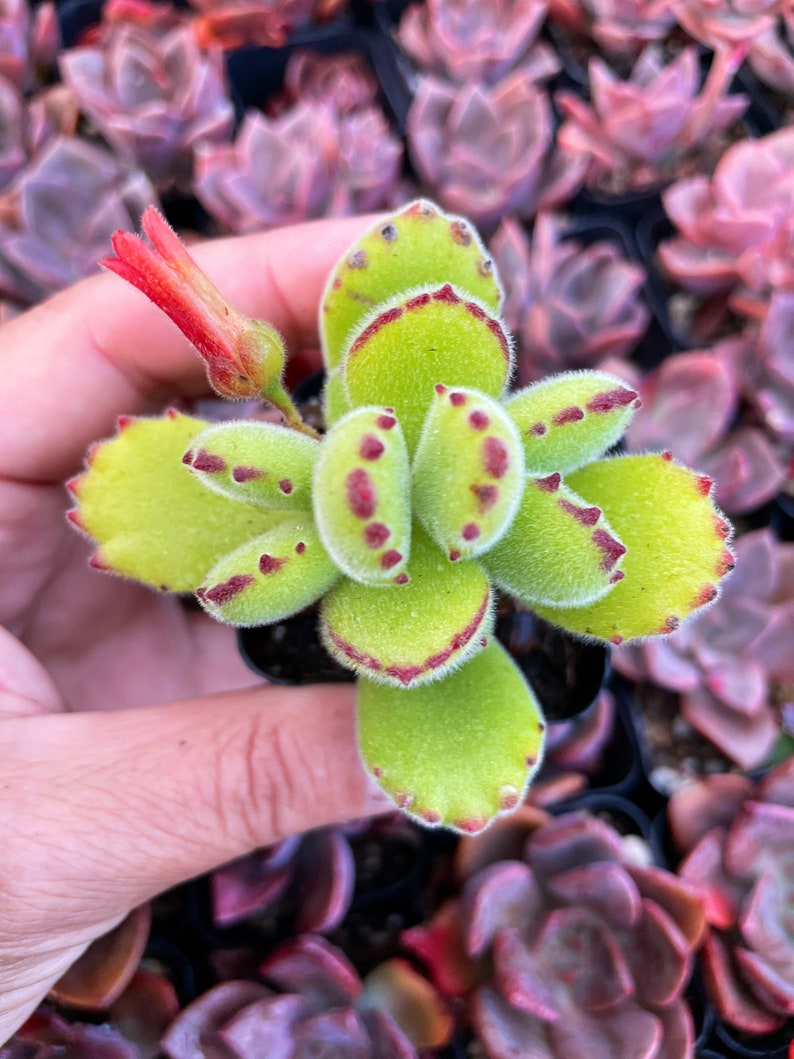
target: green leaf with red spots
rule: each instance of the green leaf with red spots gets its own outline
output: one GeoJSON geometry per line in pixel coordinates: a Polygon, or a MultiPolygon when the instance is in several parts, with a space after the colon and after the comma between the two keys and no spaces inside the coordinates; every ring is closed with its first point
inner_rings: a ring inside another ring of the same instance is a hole
{"type": "Polygon", "coordinates": [[[551,376],[516,393],[504,406],[519,430],[524,446],[527,467],[532,474],[541,475],[559,472],[564,474],[580,467],[601,456],[620,439],[640,402],[637,393],[629,388],[621,378],[601,372],[579,371],[551,376]]]}
{"type": "Polygon", "coordinates": [[[240,626],[264,625],[284,619],[317,601],[339,577],[339,572],[323,547],[311,515],[290,515],[268,532],[249,541],[219,561],[206,575],[196,594],[204,607],[217,620],[240,626]]]}
{"type": "Polygon", "coordinates": [[[366,315],[399,292],[427,284],[434,286],[449,282],[485,304],[495,313],[501,308],[502,294],[491,259],[474,228],[466,219],[446,214],[427,200],[417,200],[386,219],[378,221],[344,256],[330,276],[323,295],[320,314],[320,332],[326,368],[332,370],[340,364],[349,333],[360,326],[366,315]]]}
{"type": "Polygon", "coordinates": [[[171,592],[194,591],[211,565],[245,541],[266,531],[285,517],[282,513],[256,509],[208,491],[182,462],[182,454],[210,424],[173,412],[160,419],[121,419],[119,435],[90,449],[87,471],[69,484],[79,503],[70,520],[97,542],[98,548],[91,565],[171,592]]]}
{"type": "Polygon", "coordinates": [[[347,395],[341,370],[338,368],[327,374],[323,391],[323,411],[326,428],[331,426],[352,410],[347,395]]]}
{"type": "Polygon", "coordinates": [[[709,479],[675,463],[669,454],[647,454],[597,461],[569,476],[567,482],[603,510],[615,532],[628,549],[621,568],[625,576],[605,598],[577,609],[532,605],[542,617],[575,633],[615,643],[673,632],[689,614],[717,598],[721,579],[732,569],[733,557],[727,546],[733,528],[711,501],[709,479]]]}
{"type": "Polygon", "coordinates": [[[406,686],[437,679],[483,647],[492,625],[492,593],[485,573],[476,561],[450,562],[419,526],[415,526],[406,583],[386,588],[366,586],[344,579],[324,598],[321,609],[321,634],[328,651],[344,665],[375,680],[406,686]]]}
{"type": "Polygon", "coordinates": [[[517,514],[507,533],[481,560],[489,575],[498,586],[533,608],[539,603],[578,607],[608,594],[622,577],[621,566],[626,549],[599,508],[589,503],[562,482],[557,472],[544,478],[528,478],[517,514]]]}
{"type": "Polygon", "coordinates": [[[407,451],[400,426],[391,409],[368,407],[354,410],[332,427],[323,440],[315,468],[313,492],[315,517],[322,541],[340,569],[359,582],[378,585],[402,583],[411,546],[410,471],[407,451]]]}
{"type": "Polygon", "coordinates": [[[494,400],[477,391],[458,387],[450,389],[440,384],[436,387],[413,463],[412,474],[412,498],[415,513],[433,540],[453,559],[476,556],[490,548],[505,532],[513,519],[524,490],[524,462],[522,445],[514,424],[494,400]]]}
{"type": "Polygon", "coordinates": [[[409,451],[415,450],[436,384],[443,383],[450,387],[472,387],[490,396],[500,396],[511,372],[512,354],[509,336],[502,325],[485,304],[449,284],[440,287],[414,289],[380,306],[362,321],[361,328],[352,335],[345,351],[342,371],[347,394],[352,406],[375,404],[393,405],[404,431],[409,451]]]}
{"type": "Polygon", "coordinates": [[[498,813],[511,811],[518,805],[542,757],[544,725],[540,707],[518,668],[496,641],[443,680],[408,689],[361,679],[358,684],[358,722],[360,750],[368,769],[397,805],[424,824],[441,825],[469,835],[483,829],[498,813]]]}
{"type": "Polygon", "coordinates": [[[194,438],[182,459],[200,482],[215,492],[241,502],[268,509],[310,511],[312,506],[311,489],[313,469],[320,449],[317,441],[292,429],[267,422],[240,421],[222,423],[211,427],[194,438]]]}

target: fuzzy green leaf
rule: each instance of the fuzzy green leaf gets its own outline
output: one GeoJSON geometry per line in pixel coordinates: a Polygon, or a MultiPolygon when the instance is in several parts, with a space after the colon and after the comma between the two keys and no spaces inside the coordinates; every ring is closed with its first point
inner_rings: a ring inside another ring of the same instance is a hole
{"type": "Polygon", "coordinates": [[[361,679],[358,694],[359,747],[368,769],[399,806],[426,824],[446,826],[463,833],[480,832],[494,816],[517,807],[542,755],[544,725],[539,705],[523,676],[501,646],[494,642],[445,679],[408,690],[361,679]]]}
{"type": "Polygon", "coordinates": [[[473,387],[490,396],[499,396],[509,379],[512,357],[509,337],[501,324],[482,303],[448,284],[437,288],[421,288],[407,292],[383,304],[362,322],[361,328],[352,336],[344,355],[343,376],[347,393],[352,405],[385,404],[395,408],[411,452],[415,449],[436,384],[443,383],[451,387],[473,387]]]}
{"type": "Polygon", "coordinates": [[[72,520],[98,543],[99,549],[91,564],[164,590],[178,592],[195,590],[208,570],[218,559],[251,537],[262,533],[285,518],[282,513],[258,510],[208,491],[182,462],[182,455],[209,423],[173,412],[159,419],[123,419],[119,435],[91,449],[87,471],[70,485],[80,504],[72,520]]]}
{"type": "Polygon", "coordinates": [[[199,434],[193,441],[183,457],[183,461],[202,484],[221,495],[262,508],[288,510],[312,510],[311,490],[312,474],[319,450],[317,441],[292,429],[267,422],[239,421],[218,424],[199,434]]]}
{"type": "Polygon", "coordinates": [[[581,371],[551,376],[516,393],[504,406],[518,428],[524,445],[527,469],[534,474],[566,473],[583,466],[602,455],[622,436],[640,402],[637,394],[620,378],[603,372],[581,371]]]}
{"type": "Polygon", "coordinates": [[[401,429],[391,409],[369,407],[354,410],[332,427],[323,440],[315,469],[313,494],[315,518],[322,541],[339,568],[355,580],[368,584],[382,585],[402,580],[411,545],[411,518],[409,502],[409,460],[401,429]]]}
{"type": "Polygon", "coordinates": [[[532,606],[542,617],[573,632],[615,643],[634,638],[672,633],[691,612],[717,599],[720,579],[732,568],[733,558],[727,544],[732,528],[710,499],[710,480],[674,463],[670,454],[645,454],[598,461],[569,476],[568,483],[602,508],[616,534],[628,549],[622,568],[624,577],[605,598],[579,609],[532,606]]]}
{"type": "Polygon", "coordinates": [[[478,299],[495,312],[500,310],[502,294],[491,259],[475,230],[465,219],[446,214],[427,200],[417,200],[390,217],[379,221],[351,248],[330,276],[323,295],[320,316],[320,332],[326,367],[331,371],[340,364],[348,337],[376,307],[399,292],[425,284],[438,285],[448,281],[478,299]]]}
{"type": "Polygon", "coordinates": [[[326,427],[332,426],[351,410],[345,387],[341,369],[337,368],[327,374],[323,392],[323,410],[326,427]]]}
{"type": "Polygon", "coordinates": [[[517,515],[508,531],[489,553],[482,557],[482,564],[498,586],[532,607],[539,603],[554,605],[579,606],[599,598],[610,592],[621,575],[619,569],[625,549],[599,508],[591,505],[562,482],[558,473],[546,477],[528,479],[517,515]]]}
{"type": "Polygon", "coordinates": [[[488,580],[480,566],[474,561],[450,562],[419,526],[415,525],[410,560],[407,567],[407,584],[387,588],[374,588],[346,580],[334,587],[322,603],[320,632],[328,651],[343,664],[376,680],[406,686],[437,679],[482,647],[491,627],[492,596],[488,580]]]}
{"type": "Polygon", "coordinates": [[[307,514],[290,516],[268,532],[246,543],[222,559],[210,570],[196,594],[204,607],[217,620],[239,626],[270,624],[296,613],[319,599],[339,577],[339,572],[323,547],[311,516],[307,514]]]}
{"type": "Polygon", "coordinates": [[[490,548],[505,532],[514,516],[524,490],[524,463],[522,445],[515,426],[496,402],[475,390],[460,388],[450,389],[438,383],[422,432],[412,469],[412,496],[415,513],[433,540],[454,559],[478,555],[490,548]]]}

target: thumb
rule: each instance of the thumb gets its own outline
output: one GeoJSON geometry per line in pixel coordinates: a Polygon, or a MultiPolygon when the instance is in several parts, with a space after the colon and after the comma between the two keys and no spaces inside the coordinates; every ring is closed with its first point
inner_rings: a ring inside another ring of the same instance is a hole
{"type": "Polygon", "coordinates": [[[347,686],[317,686],[304,688],[262,688],[118,712],[11,717],[0,724],[0,848],[4,849],[0,883],[8,916],[0,932],[59,930],[66,912],[72,930],[114,918],[168,888],[249,851],[299,831],[387,809],[392,804],[372,788],[358,754],[355,736],[353,690],[347,686]]]}

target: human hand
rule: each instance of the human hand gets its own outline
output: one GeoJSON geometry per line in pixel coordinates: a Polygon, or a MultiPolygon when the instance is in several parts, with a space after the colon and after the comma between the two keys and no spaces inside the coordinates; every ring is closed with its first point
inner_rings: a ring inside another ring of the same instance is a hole
{"type": "MultiPolygon", "coordinates": [[[[175,399],[207,393],[204,366],[172,324],[137,292],[109,275],[84,281],[7,324],[0,333],[0,848],[0,1042],[7,1039],[90,943],[155,894],[260,846],[306,829],[384,809],[391,804],[371,787],[356,748],[352,691],[345,686],[283,689],[258,685],[238,657],[234,631],[141,586],[102,575],[86,566],[91,547],[66,524],[65,512],[71,503],[62,482],[78,471],[89,442],[113,434],[118,414],[156,414],[175,399]]],[[[293,351],[316,343],[317,306],[328,271],[369,222],[362,218],[313,224],[190,248],[197,260],[238,310],[273,322],[293,351]]]]}

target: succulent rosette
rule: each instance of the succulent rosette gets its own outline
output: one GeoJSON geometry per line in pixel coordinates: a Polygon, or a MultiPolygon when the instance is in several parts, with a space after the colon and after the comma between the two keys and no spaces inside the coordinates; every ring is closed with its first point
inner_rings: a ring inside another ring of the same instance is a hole
{"type": "Polygon", "coordinates": [[[794,759],[790,758],[771,770],[757,785],[747,777],[731,774],[715,775],[677,791],[667,807],[670,827],[676,846],[687,855],[678,870],[681,877],[697,890],[702,898],[709,929],[700,957],[708,992],[722,1020],[746,1033],[761,1034],[792,1026],[794,1014],[794,925],[791,914],[791,882],[794,872],[794,759]]]}
{"type": "Polygon", "coordinates": [[[725,543],[732,530],[710,499],[711,481],[677,464],[669,453],[601,458],[624,432],[638,396],[614,376],[590,371],[551,377],[516,393],[507,392],[513,364],[511,340],[498,315],[502,293],[491,262],[471,225],[420,200],[368,230],[330,275],[321,303],[320,331],[327,375],[325,399],[327,433],[320,439],[303,423],[279,381],[285,353],[272,327],[232,312],[156,212],[147,213],[143,224],[156,249],[123,232],[116,236],[109,267],[140,288],[178,323],[207,359],[213,384],[226,397],[263,396],[284,412],[287,425],[247,420],[212,424],[175,413],[156,420],[125,420],[119,436],[92,450],[88,471],[69,485],[80,503],[70,517],[100,544],[93,565],[174,592],[194,591],[209,615],[240,627],[273,623],[319,601],[320,633],[330,653],[358,675],[358,738],[366,766],[399,807],[426,823],[470,833],[517,806],[542,757],[544,724],[537,701],[519,669],[492,636],[496,591],[507,592],[548,620],[583,636],[614,643],[673,632],[688,614],[713,601],[733,558],[725,543]]]}

